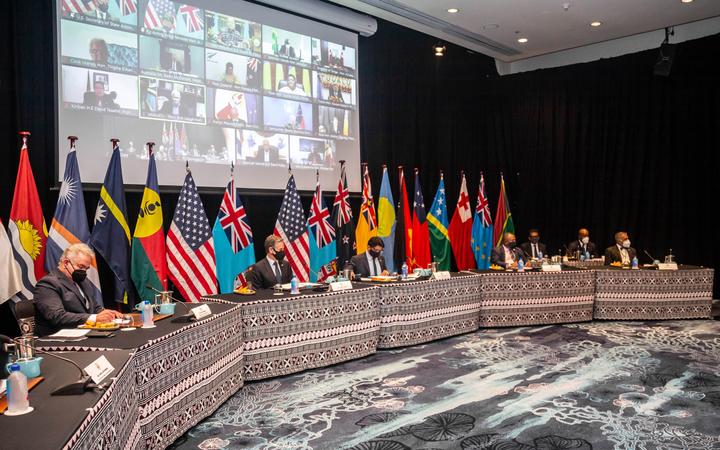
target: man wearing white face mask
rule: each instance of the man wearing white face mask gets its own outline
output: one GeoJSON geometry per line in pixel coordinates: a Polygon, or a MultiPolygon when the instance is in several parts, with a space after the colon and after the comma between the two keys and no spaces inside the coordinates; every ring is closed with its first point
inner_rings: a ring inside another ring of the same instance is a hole
{"type": "Polygon", "coordinates": [[[567,246],[568,256],[573,256],[579,251],[581,255],[588,255],[592,258],[597,258],[597,248],[595,244],[590,241],[589,230],[582,228],[578,232],[578,239],[572,242],[567,246]]]}
{"type": "Polygon", "coordinates": [[[631,243],[628,234],[625,232],[617,232],[615,235],[615,245],[606,249],[604,257],[605,259],[604,264],[609,265],[616,262],[620,262],[624,266],[629,266],[637,254],[635,249],[631,247],[631,243]]]}

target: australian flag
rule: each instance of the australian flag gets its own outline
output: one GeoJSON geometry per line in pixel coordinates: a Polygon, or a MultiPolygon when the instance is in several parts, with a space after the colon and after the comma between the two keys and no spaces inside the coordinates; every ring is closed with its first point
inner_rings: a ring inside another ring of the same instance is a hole
{"type": "Polygon", "coordinates": [[[355,225],[349,201],[349,193],[344,162],[341,161],[341,174],[338,183],[337,191],[334,199],[333,206],[332,223],[335,229],[338,267],[343,268],[356,253],[355,232],[355,225]]]}

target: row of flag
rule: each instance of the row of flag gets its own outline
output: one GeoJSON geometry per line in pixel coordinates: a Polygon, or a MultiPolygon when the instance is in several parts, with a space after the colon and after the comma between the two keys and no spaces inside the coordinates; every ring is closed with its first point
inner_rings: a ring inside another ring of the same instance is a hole
{"type": "Polygon", "coordinates": [[[505,232],[514,232],[514,225],[502,175],[500,193],[494,226],[491,216],[489,202],[486,195],[484,177],[482,173],[478,188],[476,206],[473,215],[465,174],[461,174],[460,192],[452,218],[449,218],[443,173],[430,209],[426,210],[418,169],[415,174],[412,208],[408,200],[405,176],[402,166],[398,168],[399,190],[399,201],[395,207],[387,169],[383,168],[380,196],[376,214],[368,168],[364,165],[363,173],[362,202],[355,235],[358,254],[365,252],[369,237],[380,236],[385,244],[383,253],[389,272],[397,272],[404,262],[410,270],[427,267],[432,262],[436,262],[439,270],[450,270],[453,254],[458,271],[474,268],[487,269],[490,265],[490,253],[493,246],[498,246],[505,232]]]}
{"type": "MultiPolygon", "coordinates": [[[[94,216],[92,232],[87,221],[74,137],[70,137],[70,147],[55,213],[48,234],[28,156],[27,132],[23,136],[19,166],[7,235],[4,229],[0,230],[0,262],[10,268],[8,277],[0,279],[0,300],[31,298],[35,282],[56,267],[64,249],[73,243],[86,242],[105,260],[113,275],[113,299],[119,303],[131,303],[131,299],[152,299],[156,290],[167,290],[169,280],[187,301],[198,301],[202,296],[230,292],[238,285],[246,283],[247,272],[255,262],[253,235],[245,209],[235,187],[232,171],[215,222],[211,228],[191,172],[188,168],[168,233],[164,235],[162,202],[159,193],[156,164],[150,143],[147,178],[135,227],[132,235],[128,223],[118,140],[113,139],[113,150],[94,216]]],[[[395,205],[387,171],[384,167],[377,212],[375,207],[368,167],[363,165],[362,202],[356,227],[351,209],[345,166],[341,161],[341,171],[331,213],[324,201],[318,179],[307,221],[293,175],[289,176],[274,230],[286,242],[286,254],[293,271],[300,281],[323,281],[337,273],[337,265],[344,266],[354,254],[364,253],[369,237],[378,236],[385,242],[384,254],[389,271],[397,271],[404,262],[410,270],[436,262],[441,270],[449,270],[453,254],[458,270],[489,267],[490,248],[499,243],[503,233],[514,229],[503,179],[494,227],[482,175],[478,190],[476,207],[473,217],[464,172],[461,176],[461,190],[450,222],[442,174],[431,209],[426,211],[418,173],[416,168],[412,209],[409,204],[403,167],[399,167],[399,202],[395,205]]],[[[97,291],[93,296],[101,302],[101,290],[97,262],[93,261],[88,277],[97,291]]]]}

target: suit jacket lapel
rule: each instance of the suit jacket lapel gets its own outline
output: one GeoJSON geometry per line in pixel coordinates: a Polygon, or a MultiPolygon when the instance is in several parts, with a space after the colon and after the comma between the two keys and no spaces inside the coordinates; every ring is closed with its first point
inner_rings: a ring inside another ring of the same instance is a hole
{"type": "Polygon", "coordinates": [[[90,301],[86,302],[86,299],[83,295],[79,290],[79,286],[75,284],[75,282],[71,280],[61,272],[58,270],[56,275],[58,279],[65,288],[72,291],[75,295],[82,308],[87,312],[89,312],[87,305],[90,301]]]}

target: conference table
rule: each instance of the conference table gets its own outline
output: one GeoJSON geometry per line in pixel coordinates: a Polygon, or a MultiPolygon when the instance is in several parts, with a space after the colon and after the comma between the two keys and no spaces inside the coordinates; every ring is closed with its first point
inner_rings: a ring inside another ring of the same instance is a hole
{"type": "MultiPolygon", "coordinates": [[[[129,380],[117,389],[132,391],[136,398],[138,414],[136,424],[138,430],[129,437],[140,442],[140,448],[163,448],[170,444],[187,430],[214,411],[226,400],[242,387],[243,350],[242,339],[242,320],[237,305],[210,303],[212,315],[200,321],[188,323],[178,320],[184,311],[177,306],[175,317],[156,322],[156,327],[148,329],[139,328],[132,331],[117,331],[113,337],[103,338],[90,338],[66,342],[39,340],[37,346],[44,351],[64,351],[93,352],[115,350],[133,351],[128,368],[131,375],[129,380]]],[[[82,443],[91,431],[79,429],[75,439],[82,443]]]]}
{"type": "Polygon", "coordinates": [[[48,422],[48,433],[37,439],[37,448],[139,448],[165,448],[194,425],[213,412],[248,381],[266,379],[363,357],[380,350],[419,344],[488,327],[539,325],[606,319],[619,320],[651,320],[710,317],[714,270],[682,265],[677,271],[637,270],[564,264],[561,271],[467,271],[450,274],[447,279],[382,282],[353,282],[350,289],[335,291],[304,290],[298,295],[260,291],[252,295],[226,294],[203,297],[213,314],[199,322],[186,323],[180,320],[183,309],[177,306],[175,317],[157,322],[155,328],[116,333],[112,338],[86,338],[70,342],[39,340],[38,347],[50,351],[65,351],[87,364],[100,354],[107,355],[115,368],[109,389],[76,397],[49,397],[56,376],[74,372],[46,358],[42,369],[49,378],[30,393],[36,412],[17,418],[1,417],[2,423],[17,423],[17,427],[0,427],[0,442],[16,443],[38,423],[48,422]]]}

